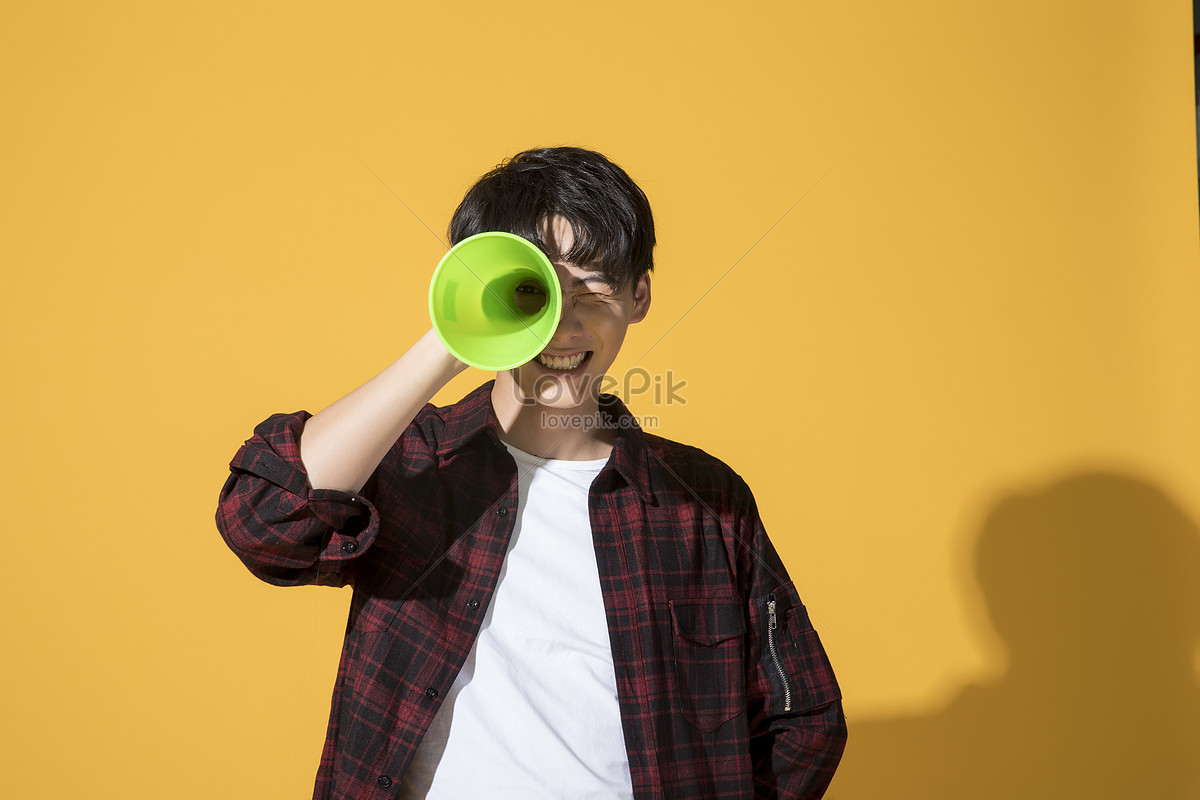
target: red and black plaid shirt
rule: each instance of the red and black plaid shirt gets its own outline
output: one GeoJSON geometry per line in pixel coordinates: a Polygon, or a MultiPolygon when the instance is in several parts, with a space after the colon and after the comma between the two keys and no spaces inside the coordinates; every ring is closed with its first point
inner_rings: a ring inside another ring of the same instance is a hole
{"type": "MultiPolygon", "coordinates": [[[[844,747],[846,733],[838,686],[816,632],[760,521],[751,492],[742,479],[720,461],[697,449],[642,432],[620,400],[605,395],[601,410],[618,429],[612,457],[590,487],[588,504],[611,642],[624,735],[636,798],[818,798],[829,783],[844,747]]],[[[255,575],[273,585],[354,584],[354,593],[314,798],[392,798],[415,750],[471,649],[492,596],[516,521],[518,467],[497,437],[489,382],[449,408],[425,407],[389,452],[359,495],[309,487],[297,445],[308,412],[270,416],[236,454],[220,498],[216,522],[227,543],[255,575]]]]}

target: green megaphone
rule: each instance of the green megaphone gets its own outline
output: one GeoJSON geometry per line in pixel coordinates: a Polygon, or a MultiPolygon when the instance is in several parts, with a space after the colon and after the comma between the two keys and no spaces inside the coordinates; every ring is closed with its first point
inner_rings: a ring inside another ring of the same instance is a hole
{"type": "Polygon", "coordinates": [[[502,232],[485,232],[466,238],[449,250],[436,267],[430,284],[429,309],[432,324],[440,340],[457,359],[471,366],[488,371],[504,371],[528,362],[546,347],[559,323],[562,306],[562,293],[554,267],[544,253],[530,242],[518,236],[502,232]]]}

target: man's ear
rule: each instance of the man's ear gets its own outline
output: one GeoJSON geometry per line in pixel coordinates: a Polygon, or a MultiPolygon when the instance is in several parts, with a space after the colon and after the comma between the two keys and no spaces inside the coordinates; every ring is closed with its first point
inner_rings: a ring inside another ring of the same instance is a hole
{"type": "Polygon", "coordinates": [[[647,272],[641,276],[635,284],[633,291],[633,305],[630,320],[630,324],[642,321],[647,315],[651,300],[651,290],[650,273],[647,272]]]}

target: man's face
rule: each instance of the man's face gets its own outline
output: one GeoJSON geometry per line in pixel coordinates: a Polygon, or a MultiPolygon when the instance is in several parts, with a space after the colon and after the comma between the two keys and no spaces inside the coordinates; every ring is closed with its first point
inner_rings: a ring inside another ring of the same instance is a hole
{"type": "MultiPolygon", "coordinates": [[[[546,348],[530,362],[497,376],[498,381],[511,381],[513,390],[520,401],[558,409],[567,409],[590,403],[599,393],[602,380],[614,361],[623,342],[627,327],[645,317],[650,304],[650,284],[648,275],[618,292],[597,269],[557,261],[554,265],[562,290],[563,300],[561,321],[546,348]]],[[[573,240],[570,225],[559,216],[547,222],[548,231],[558,244],[558,252],[568,252],[573,240]]]]}

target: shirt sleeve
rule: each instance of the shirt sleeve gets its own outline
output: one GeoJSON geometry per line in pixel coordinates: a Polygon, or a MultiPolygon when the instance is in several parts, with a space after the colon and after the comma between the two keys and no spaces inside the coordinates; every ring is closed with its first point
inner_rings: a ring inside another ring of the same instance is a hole
{"type": "Polygon", "coordinates": [[[368,550],[377,536],[380,518],[370,498],[373,480],[358,495],[330,489],[312,489],[299,455],[299,439],[305,423],[311,416],[306,410],[293,413],[273,415],[255,428],[253,436],[243,444],[230,463],[230,474],[221,491],[216,517],[217,526],[226,543],[254,575],[271,584],[285,586],[312,584],[342,586],[352,581],[354,562],[368,550]]]}
{"type": "Polygon", "coordinates": [[[839,688],[831,664],[797,592],[762,525],[752,496],[746,487],[742,520],[742,541],[750,544],[753,559],[748,597],[749,636],[747,675],[748,706],[756,796],[762,798],[821,798],[833,777],[846,745],[847,732],[839,688]]]}

